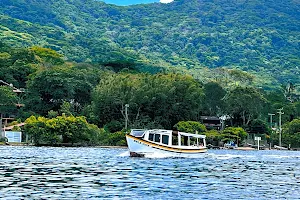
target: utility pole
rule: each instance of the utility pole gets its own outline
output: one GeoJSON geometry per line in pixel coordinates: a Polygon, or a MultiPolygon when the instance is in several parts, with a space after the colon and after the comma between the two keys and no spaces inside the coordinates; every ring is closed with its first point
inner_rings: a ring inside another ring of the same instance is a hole
{"type": "Polygon", "coordinates": [[[0,137],[4,136],[2,135],[3,131],[3,127],[2,118],[2,113],[0,113],[0,137]]]}
{"type": "Polygon", "coordinates": [[[270,126],[272,130],[272,116],[276,114],[268,113],[268,114],[270,117],[270,126]]]}
{"type": "Polygon", "coordinates": [[[279,145],[281,148],[281,134],[282,130],[281,125],[281,115],[285,113],[281,111],[284,109],[282,108],[280,109],[276,109],[279,111],[277,112],[279,115],[279,145]]]}
{"type": "Polygon", "coordinates": [[[125,104],[125,130],[127,130],[128,124],[128,110],[129,104],[125,104]]]}

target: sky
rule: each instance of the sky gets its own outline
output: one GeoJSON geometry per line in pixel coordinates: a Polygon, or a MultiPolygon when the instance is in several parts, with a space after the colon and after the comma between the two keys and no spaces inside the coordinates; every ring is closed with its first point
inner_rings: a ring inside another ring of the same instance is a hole
{"type": "Polygon", "coordinates": [[[173,1],[174,0],[101,0],[99,1],[103,1],[107,3],[119,5],[132,5],[134,4],[149,3],[159,2],[164,3],[169,3],[173,1]]]}

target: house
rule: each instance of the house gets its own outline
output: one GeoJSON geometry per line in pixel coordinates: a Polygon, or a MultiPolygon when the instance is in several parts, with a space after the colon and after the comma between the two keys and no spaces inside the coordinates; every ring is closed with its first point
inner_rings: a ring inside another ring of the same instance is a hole
{"type": "Polygon", "coordinates": [[[205,125],[208,130],[214,129],[217,130],[221,130],[222,128],[222,121],[224,121],[220,118],[216,116],[201,116],[200,119],[201,123],[205,125]]]}
{"type": "MultiPolygon", "coordinates": [[[[16,116],[18,113],[18,111],[17,110],[9,113],[0,113],[0,137],[4,137],[8,138],[9,136],[9,140],[14,141],[19,141],[19,138],[21,138],[20,133],[11,133],[9,131],[7,136],[5,130],[9,130],[11,129],[2,128],[6,126],[11,122],[14,121],[16,116]]],[[[17,94],[18,98],[18,100],[15,104],[16,107],[19,108],[24,106],[24,104],[20,103],[20,101],[21,97],[24,92],[24,89],[19,89],[8,83],[2,80],[0,80],[0,86],[5,86],[10,87],[13,92],[17,94]]],[[[7,106],[3,104],[1,105],[0,103],[0,106],[7,106]]]]}

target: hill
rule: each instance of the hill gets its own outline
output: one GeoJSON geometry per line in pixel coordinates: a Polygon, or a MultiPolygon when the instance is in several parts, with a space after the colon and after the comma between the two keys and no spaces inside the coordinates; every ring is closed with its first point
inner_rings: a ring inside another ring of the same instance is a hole
{"type": "Polygon", "coordinates": [[[0,39],[13,46],[27,46],[38,45],[56,50],[66,56],[69,60],[89,62],[114,62],[119,60],[163,67],[175,66],[179,69],[188,69],[188,73],[195,74],[202,78],[204,69],[226,68],[237,68],[262,77],[258,82],[263,86],[290,82],[299,83],[300,65],[299,51],[300,47],[300,1],[290,0],[285,1],[277,0],[267,0],[263,1],[253,0],[177,0],[169,4],[156,3],[123,7],[106,4],[102,2],[91,0],[38,0],[3,0],[0,9],[0,39]]]}
{"type": "Polygon", "coordinates": [[[126,6],[127,5],[142,4],[150,3],[159,2],[159,0],[99,0],[97,1],[102,1],[106,3],[111,4],[126,6]]]}

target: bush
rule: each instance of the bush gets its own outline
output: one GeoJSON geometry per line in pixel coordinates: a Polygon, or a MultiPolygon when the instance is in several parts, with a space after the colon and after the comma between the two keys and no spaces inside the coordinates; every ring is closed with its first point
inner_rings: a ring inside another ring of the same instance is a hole
{"type": "Polygon", "coordinates": [[[178,122],[178,123],[174,125],[174,129],[175,128],[179,131],[190,133],[195,133],[197,131],[199,133],[201,133],[207,131],[205,125],[202,124],[198,122],[194,121],[182,121],[178,122]]]}
{"type": "Polygon", "coordinates": [[[31,137],[36,145],[42,144],[53,145],[57,143],[68,143],[97,144],[100,132],[100,129],[95,125],[90,124],[86,121],[85,117],[78,117],[62,115],[55,118],[49,119],[42,117],[38,117],[32,116],[25,121],[26,124],[24,128],[26,133],[31,137]]]}
{"type": "Polygon", "coordinates": [[[51,110],[49,111],[48,112],[48,118],[54,118],[58,116],[58,112],[56,111],[51,110]]]}
{"type": "Polygon", "coordinates": [[[3,137],[0,136],[0,142],[7,142],[7,138],[3,137]]]}
{"type": "Polygon", "coordinates": [[[283,128],[282,137],[283,144],[289,145],[290,143],[291,147],[300,147],[300,119],[294,119],[294,120],[288,123],[284,124],[283,128]]]}
{"type": "Polygon", "coordinates": [[[126,146],[126,136],[125,138],[126,132],[124,131],[117,131],[119,132],[112,133],[106,132],[102,132],[100,136],[99,143],[100,145],[107,146],[126,146]]]}
{"type": "Polygon", "coordinates": [[[114,120],[108,123],[104,126],[105,131],[112,133],[119,131],[121,131],[124,127],[124,123],[119,122],[119,121],[114,120]]]}
{"type": "Polygon", "coordinates": [[[206,138],[206,142],[207,144],[211,144],[217,146],[218,146],[218,143],[224,138],[222,134],[216,130],[212,130],[205,132],[206,138]]]}
{"type": "Polygon", "coordinates": [[[225,142],[230,141],[234,141],[238,143],[239,145],[245,139],[246,139],[248,134],[247,133],[243,128],[239,127],[229,127],[225,129],[221,132],[223,139],[221,139],[225,142]]]}

